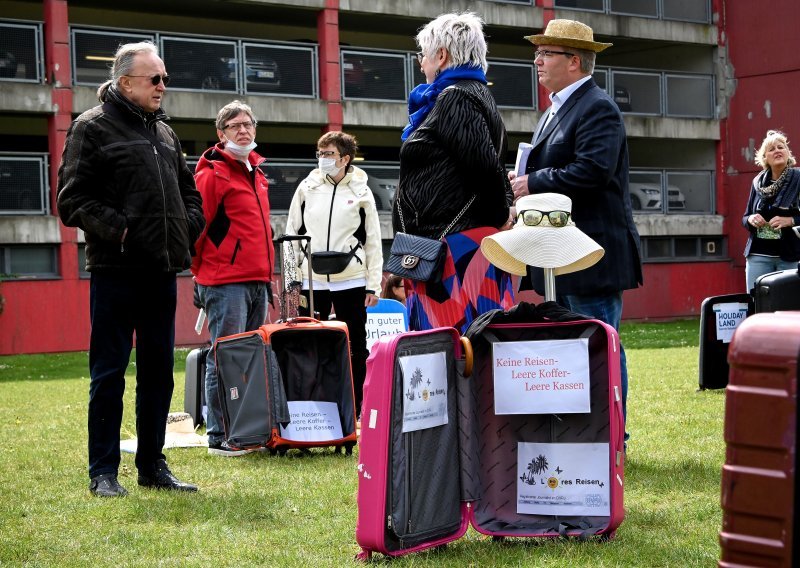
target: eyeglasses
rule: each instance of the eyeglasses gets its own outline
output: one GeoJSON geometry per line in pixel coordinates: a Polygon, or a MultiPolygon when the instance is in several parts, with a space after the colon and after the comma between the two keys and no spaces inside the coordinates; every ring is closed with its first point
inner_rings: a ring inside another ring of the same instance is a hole
{"type": "Polygon", "coordinates": [[[559,54],[564,55],[570,57],[574,56],[575,54],[571,52],[560,51],[548,50],[536,50],[534,53],[534,59],[541,57],[545,58],[549,58],[555,55],[559,54]]]}
{"type": "Polygon", "coordinates": [[[317,151],[315,154],[316,158],[330,158],[336,155],[339,152],[333,151],[317,151]]]}
{"type": "Polygon", "coordinates": [[[532,209],[522,211],[518,214],[518,218],[522,217],[523,223],[528,226],[538,226],[546,215],[550,224],[552,227],[563,227],[568,224],[570,217],[570,212],[558,210],[554,211],[541,211],[532,209]]]}
{"type": "Polygon", "coordinates": [[[157,74],[153,76],[145,75],[126,75],[132,77],[145,77],[149,78],[153,86],[156,86],[163,81],[165,88],[169,83],[171,79],[169,75],[165,74],[163,75],[157,74]]]}
{"type": "Polygon", "coordinates": [[[421,64],[423,59],[425,55],[422,51],[416,53],[416,57],[419,64],[421,64]]]}
{"type": "Polygon", "coordinates": [[[251,121],[244,121],[246,122],[231,123],[223,127],[223,130],[232,130],[237,131],[243,127],[247,130],[251,130],[255,127],[255,123],[251,121]]]}

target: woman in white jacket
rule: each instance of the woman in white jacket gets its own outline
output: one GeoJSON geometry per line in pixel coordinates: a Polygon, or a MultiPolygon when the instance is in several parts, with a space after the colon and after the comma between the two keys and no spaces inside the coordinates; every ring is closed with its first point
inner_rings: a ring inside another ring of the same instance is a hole
{"type": "MultiPolygon", "coordinates": [[[[323,135],[317,142],[318,166],[298,186],[289,209],[286,233],[311,236],[310,244],[303,250],[296,250],[300,272],[304,275],[303,294],[308,299],[307,262],[311,259],[315,311],[319,311],[321,319],[327,319],[332,306],[337,319],[348,325],[351,348],[351,357],[357,414],[360,415],[368,351],[366,345],[366,308],[377,304],[381,281],[383,264],[380,226],[374,197],[367,183],[367,173],[352,165],[357,149],[356,138],[336,130],[323,135]]],[[[300,315],[308,315],[308,309],[301,307],[300,315]]]]}

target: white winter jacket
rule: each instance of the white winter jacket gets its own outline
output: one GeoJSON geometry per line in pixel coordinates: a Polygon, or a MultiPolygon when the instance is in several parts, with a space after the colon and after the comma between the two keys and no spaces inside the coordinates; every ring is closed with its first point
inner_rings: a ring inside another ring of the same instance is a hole
{"type": "MultiPolygon", "coordinates": [[[[367,292],[376,294],[380,292],[383,264],[380,224],[373,194],[367,184],[368,174],[354,165],[337,185],[318,169],[314,169],[299,185],[293,197],[289,210],[286,231],[287,235],[308,234],[311,238],[309,252],[327,251],[348,252],[360,243],[361,247],[343,272],[330,275],[312,274],[315,282],[333,282],[365,278],[367,292]]],[[[306,255],[295,244],[295,252],[303,278],[307,276],[306,255]]]]}

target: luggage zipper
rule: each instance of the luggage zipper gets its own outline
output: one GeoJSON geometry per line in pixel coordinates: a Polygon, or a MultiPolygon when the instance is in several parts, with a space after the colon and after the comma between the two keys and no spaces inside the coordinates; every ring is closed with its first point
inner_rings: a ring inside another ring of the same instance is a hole
{"type": "Polygon", "coordinates": [[[413,473],[413,440],[414,432],[412,432],[407,434],[406,455],[406,461],[407,465],[405,478],[404,511],[406,522],[405,533],[410,535],[413,531],[413,524],[411,516],[411,496],[413,473]]]}

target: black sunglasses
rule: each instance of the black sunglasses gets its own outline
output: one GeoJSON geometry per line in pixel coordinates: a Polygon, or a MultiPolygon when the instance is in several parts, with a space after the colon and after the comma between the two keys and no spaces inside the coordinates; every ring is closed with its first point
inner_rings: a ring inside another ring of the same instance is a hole
{"type": "Polygon", "coordinates": [[[163,81],[165,88],[169,84],[170,80],[170,76],[166,74],[162,75],[158,74],[153,76],[143,75],[127,75],[130,77],[148,77],[153,86],[156,86],[163,81]]]}
{"type": "Polygon", "coordinates": [[[542,220],[546,215],[551,226],[556,227],[563,227],[568,224],[570,216],[570,212],[560,210],[552,211],[543,211],[531,209],[519,212],[518,217],[522,217],[523,223],[528,226],[536,226],[540,224],[542,220]]]}

